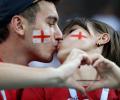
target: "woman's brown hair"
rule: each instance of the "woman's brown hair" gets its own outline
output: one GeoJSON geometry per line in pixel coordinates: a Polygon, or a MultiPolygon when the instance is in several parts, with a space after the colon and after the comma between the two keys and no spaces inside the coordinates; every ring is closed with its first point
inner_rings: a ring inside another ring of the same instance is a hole
{"type": "Polygon", "coordinates": [[[108,59],[114,62],[119,66],[120,66],[120,33],[116,31],[111,27],[108,25],[104,23],[93,19],[81,18],[76,18],[69,20],[66,26],[63,31],[63,34],[65,30],[70,28],[71,27],[76,24],[76,25],[80,25],[82,27],[87,30],[87,23],[90,22],[98,33],[102,34],[103,33],[108,33],[110,36],[110,41],[104,45],[102,53],[103,56],[108,59]]]}

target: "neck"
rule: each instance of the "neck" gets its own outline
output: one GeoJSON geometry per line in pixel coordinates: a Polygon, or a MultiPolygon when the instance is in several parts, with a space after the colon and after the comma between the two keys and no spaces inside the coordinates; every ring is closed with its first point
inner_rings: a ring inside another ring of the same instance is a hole
{"type": "Polygon", "coordinates": [[[89,54],[92,55],[97,53],[98,54],[102,54],[103,46],[99,47],[98,49],[98,47],[95,49],[91,49],[93,50],[85,51],[89,54]]]}
{"type": "Polygon", "coordinates": [[[8,40],[6,41],[1,44],[0,45],[0,57],[2,60],[4,62],[18,64],[27,65],[29,63],[30,59],[28,57],[27,53],[23,50],[21,46],[22,45],[19,41],[18,43],[19,39],[18,41],[10,41],[8,40]]]}

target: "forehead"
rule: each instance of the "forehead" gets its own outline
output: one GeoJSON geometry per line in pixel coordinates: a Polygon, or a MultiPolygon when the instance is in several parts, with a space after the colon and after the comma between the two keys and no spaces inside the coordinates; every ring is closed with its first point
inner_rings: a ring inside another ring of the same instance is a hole
{"type": "Polygon", "coordinates": [[[80,29],[84,30],[88,30],[86,29],[77,23],[74,23],[74,24],[66,26],[66,27],[63,31],[63,33],[66,33],[64,34],[69,33],[70,30],[80,29]]]}
{"type": "Polygon", "coordinates": [[[75,31],[76,29],[76,33],[78,29],[79,31],[84,33],[84,32],[92,36],[96,35],[96,33],[99,33],[96,29],[94,25],[92,24],[94,23],[88,22],[87,21],[86,25],[82,25],[82,24],[75,23],[71,25],[70,24],[63,30],[64,38],[68,35],[72,33],[71,32],[75,31]]]}
{"type": "Polygon", "coordinates": [[[83,27],[77,24],[72,25],[69,29],[79,28],[82,29],[80,28],[85,29],[83,27]]]}
{"type": "Polygon", "coordinates": [[[55,5],[51,2],[45,1],[41,1],[38,3],[40,8],[40,13],[42,13],[42,15],[49,16],[54,16],[58,18],[58,13],[57,13],[55,5]]]}
{"type": "Polygon", "coordinates": [[[91,30],[95,30],[96,29],[93,23],[88,21],[86,23],[76,22],[72,22],[68,24],[67,25],[64,29],[63,31],[64,33],[71,30],[72,29],[81,29],[86,31],[91,32],[91,30]]]}

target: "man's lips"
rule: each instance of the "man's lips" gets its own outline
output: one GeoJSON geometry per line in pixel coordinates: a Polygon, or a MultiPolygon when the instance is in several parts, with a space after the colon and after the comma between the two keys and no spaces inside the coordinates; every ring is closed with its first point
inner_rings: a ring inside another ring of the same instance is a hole
{"type": "Polygon", "coordinates": [[[57,43],[59,44],[56,46],[57,51],[60,50],[61,46],[61,43],[57,43]]]}
{"type": "Polygon", "coordinates": [[[61,44],[57,41],[58,42],[54,42],[54,45],[57,50],[59,49],[60,45],[61,44]]]}
{"type": "Polygon", "coordinates": [[[55,45],[56,52],[58,52],[59,48],[58,44],[56,47],[55,45]]]}

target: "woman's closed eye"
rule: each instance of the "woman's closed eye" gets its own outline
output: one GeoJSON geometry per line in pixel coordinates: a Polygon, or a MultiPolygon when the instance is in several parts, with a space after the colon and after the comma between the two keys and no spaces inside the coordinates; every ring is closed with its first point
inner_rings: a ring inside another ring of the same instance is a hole
{"type": "Polygon", "coordinates": [[[72,29],[68,32],[71,33],[77,29],[72,29]]]}

